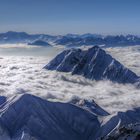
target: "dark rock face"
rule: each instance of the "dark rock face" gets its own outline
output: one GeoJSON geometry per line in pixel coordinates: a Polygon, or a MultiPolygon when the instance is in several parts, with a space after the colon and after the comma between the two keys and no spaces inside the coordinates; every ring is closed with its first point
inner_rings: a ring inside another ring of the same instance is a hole
{"type": "Polygon", "coordinates": [[[132,139],[130,140],[135,140],[139,137],[140,131],[140,118],[139,120],[140,114],[140,109],[139,107],[137,108],[133,108],[132,110],[128,110],[125,112],[119,112],[115,114],[106,116],[104,121],[105,121],[100,129],[101,130],[97,132],[99,137],[99,140],[121,140],[128,139],[126,140],[132,139]]]}
{"type": "Polygon", "coordinates": [[[123,65],[113,58],[112,57],[112,56],[108,54],[103,50],[97,46],[93,46],[95,47],[90,48],[87,50],[76,49],[72,49],[66,50],[56,56],[49,64],[44,67],[45,68],[49,70],[55,70],[63,72],[71,72],[72,74],[76,74],[81,75],[92,80],[102,80],[104,79],[111,80],[111,81],[125,84],[126,83],[139,84],[140,80],[140,79],[135,73],[128,69],[123,66],[123,65]]]}
{"type": "Polygon", "coordinates": [[[140,124],[130,124],[132,125],[120,127],[118,130],[115,131],[113,135],[109,134],[110,135],[101,138],[98,140],[126,140],[124,139],[129,140],[129,139],[134,140],[140,140],[140,124]]]}

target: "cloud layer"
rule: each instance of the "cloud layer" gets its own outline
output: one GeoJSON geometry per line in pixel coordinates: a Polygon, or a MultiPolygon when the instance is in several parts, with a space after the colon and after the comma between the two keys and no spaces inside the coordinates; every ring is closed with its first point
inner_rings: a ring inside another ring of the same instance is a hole
{"type": "MultiPolygon", "coordinates": [[[[16,54],[12,56],[6,55],[1,55],[0,60],[0,95],[9,96],[16,94],[30,93],[52,101],[59,101],[66,102],[70,101],[74,98],[89,99],[94,99],[98,104],[111,113],[119,111],[123,111],[131,108],[140,106],[140,90],[131,85],[123,85],[115,83],[108,81],[103,81],[97,82],[86,79],[81,76],[73,76],[69,73],[62,73],[54,71],[48,71],[41,68],[48,63],[51,58],[55,55],[57,51],[54,53],[47,52],[48,54],[41,56],[41,53],[37,56],[30,54],[30,56],[26,56],[22,55],[18,56],[16,54]]],[[[117,59],[126,66],[135,72],[140,76],[140,46],[134,47],[128,47],[120,48],[122,47],[114,48],[106,48],[107,52],[117,59]]]]}

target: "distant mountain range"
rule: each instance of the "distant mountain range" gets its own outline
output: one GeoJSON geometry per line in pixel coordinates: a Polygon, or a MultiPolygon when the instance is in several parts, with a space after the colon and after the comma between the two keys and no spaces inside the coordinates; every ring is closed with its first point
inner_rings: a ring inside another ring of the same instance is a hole
{"type": "Polygon", "coordinates": [[[92,45],[96,45],[111,46],[121,46],[136,45],[140,45],[140,37],[135,35],[109,35],[105,36],[97,34],[85,34],[81,35],[75,34],[60,35],[56,36],[44,34],[28,34],[24,32],[16,32],[11,31],[4,33],[0,33],[0,44],[11,43],[28,43],[26,44],[33,42],[37,40],[40,40],[55,45],[62,45],[68,47],[75,47],[92,45]]]}
{"type": "Polygon", "coordinates": [[[54,40],[58,37],[49,35],[41,34],[28,34],[24,32],[16,32],[10,31],[5,33],[0,33],[0,41],[1,45],[3,43],[30,43],[37,40],[48,41],[54,40]]]}
{"type": "Polygon", "coordinates": [[[119,62],[110,55],[105,52],[104,50],[97,46],[95,46],[88,49],[89,50],[78,49],[74,48],[65,50],[59,54],[51,61],[43,68],[45,68],[49,70],[55,70],[63,72],[70,72],[73,74],[81,75],[92,80],[103,80],[105,79],[110,80],[114,82],[123,83],[123,84],[130,83],[138,85],[140,85],[140,77],[139,77],[133,72],[125,67],[119,62]]]}

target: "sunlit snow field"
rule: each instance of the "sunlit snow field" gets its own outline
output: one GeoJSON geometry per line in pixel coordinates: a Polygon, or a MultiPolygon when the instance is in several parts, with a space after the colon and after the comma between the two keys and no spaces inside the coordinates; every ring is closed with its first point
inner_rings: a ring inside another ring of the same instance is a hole
{"type": "MultiPolygon", "coordinates": [[[[102,107],[111,113],[119,111],[123,111],[131,108],[140,106],[140,90],[129,84],[125,85],[116,84],[109,81],[103,81],[97,82],[86,79],[81,76],[73,76],[69,73],[62,73],[54,71],[48,71],[43,68],[55,55],[63,50],[59,48],[53,48],[49,49],[45,48],[36,48],[38,47],[33,48],[28,46],[22,45],[16,45],[17,48],[14,48],[14,44],[11,49],[11,45],[4,46],[0,45],[0,95],[5,96],[10,96],[16,94],[23,94],[28,93],[36,95],[52,101],[59,101],[68,102],[75,98],[84,99],[93,99],[102,107]]],[[[118,60],[123,64],[133,71],[138,75],[140,75],[140,46],[131,47],[124,47],[106,48],[105,50],[118,60]]]]}

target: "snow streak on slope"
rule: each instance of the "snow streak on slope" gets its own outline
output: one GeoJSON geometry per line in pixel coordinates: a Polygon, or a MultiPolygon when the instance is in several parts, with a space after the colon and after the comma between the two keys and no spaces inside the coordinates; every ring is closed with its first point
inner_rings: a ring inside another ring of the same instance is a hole
{"type": "Polygon", "coordinates": [[[48,63],[44,68],[48,70],[54,70],[62,72],[69,72],[73,75],[81,75],[89,79],[98,81],[101,80],[109,80],[117,83],[128,84],[128,83],[140,85],[140,78],[133,72],[124,66],[110,55],[108,54],[102,49],[98,46],[92,46],[92,47],[86,50],[80,49],[71,49],[65,50],[59,54],[48,63]]]}
{"type": "MultiPolygon", "coordinates": [[[[103,81],[97,82],[86,79],[81,76],[74,76],[76,75],[71,76],[71,74],[67,73],[61,73],[53,71],[47,71],[41,68],[45,65],[52,59],[54,55],[50,57],[46,56],[1,56],[0,59],[0,95],[5,96],[10,96],[14,94],[30,93],[53,101],[57,101],[68,102],[74,99],[93,99],[102,107],[110,113],[113,113],[119,111],[123,111],[131,108],[140,106],[140,90],[129,84],[125,85],[119,84],[115,84],[109,81],[103,81]]],[[[140,62],[139,64],[140,56],[140,47],[129,47],[123,48],[107,48],[107,50],[111,55],[117,59],[131,70],[132,70],[138,74],[136,75],[140,75],[140,62]]]]}
{"type": "MultiPolygon", "coordinates": [[[[129,110],[125,112],[119,112],[116,114],[110,115],[105,113],[101,107],[96,104],[94,109],[92,113],[86,110],[72,104],[66,103],[54,102],[50,102],[29,94],[25,94],[23,95],[17,95],[12,97],[8,99],[8,101],[0,106],[0,139],[8,140],[7,139],[8,136],[10,140],[25,140],[34,140],[32,139],[41,140],[59,140],[57,139],[64,140],[91,140],[112,135],[114,137],[118,133],[115,131],[119,131],[120,136],[125,134],[127,136],[128,133],[134,134],[135,131],[135,137],[137,137],[140,133],[138,129],[136,134],[134,126],[137,122],[138,125],[140,122],[139,117],[140,119],[140,108],[136,108],[132,110],[129,110]],[[132,123],[134,125],[129,128],[133,131],[121,129],[122,126],[126,126],[132,123]],[[95,112],[98,110],[100,112],[95,112]],[[102,113],[99,115],[98,113],[102,113]],[[104,117],[104,113],[106,114],[104,117]]],[[[86,105],[89,105],[88,102],[85,102],[86,105]]]]}

